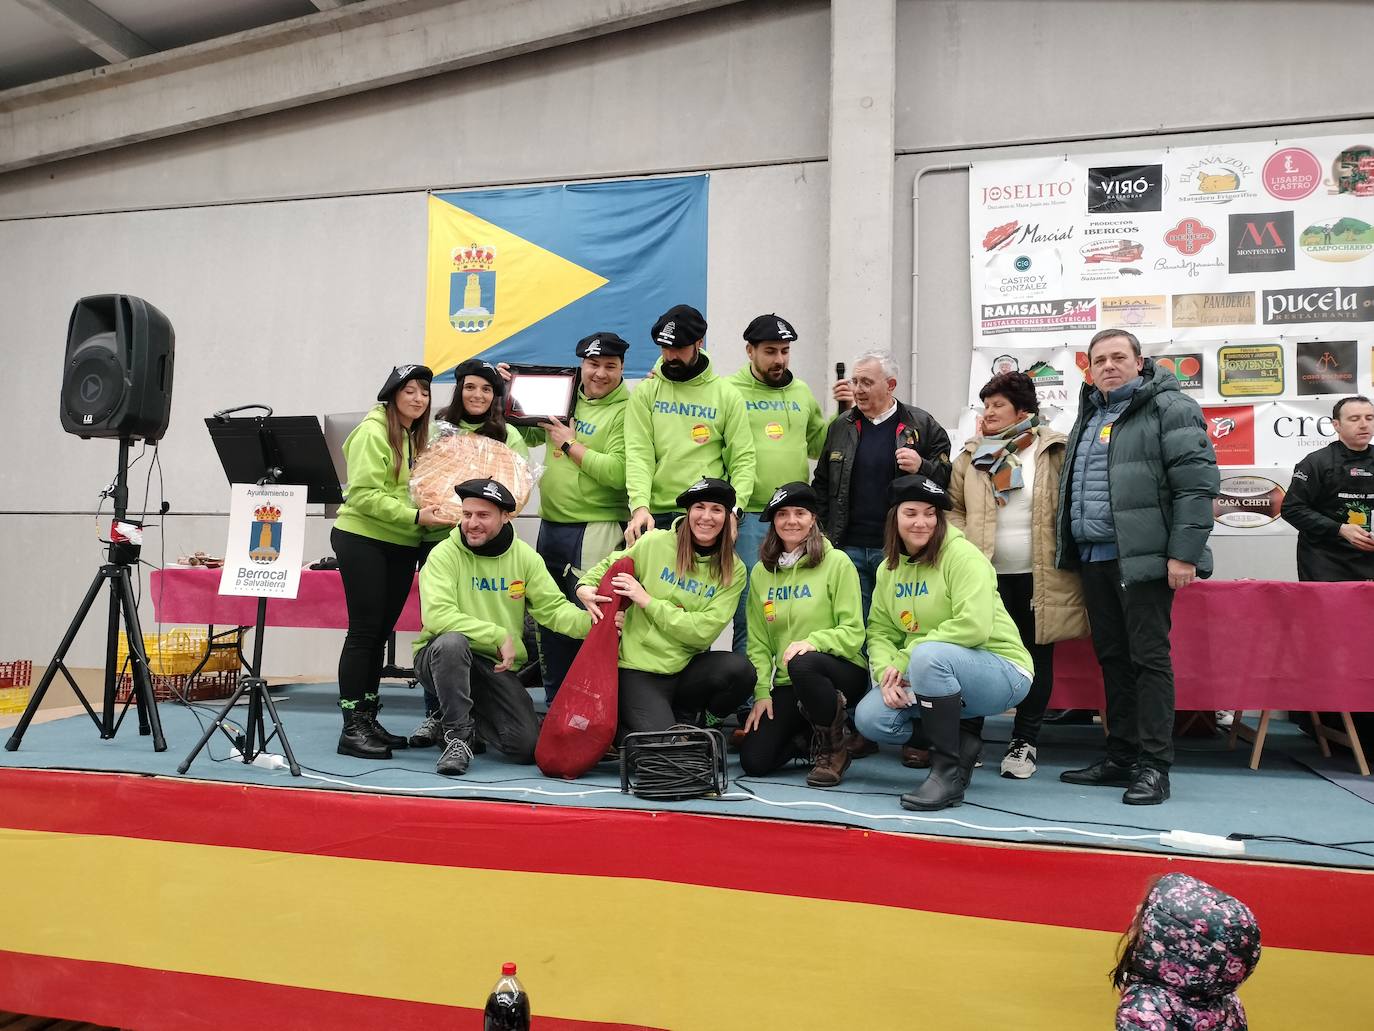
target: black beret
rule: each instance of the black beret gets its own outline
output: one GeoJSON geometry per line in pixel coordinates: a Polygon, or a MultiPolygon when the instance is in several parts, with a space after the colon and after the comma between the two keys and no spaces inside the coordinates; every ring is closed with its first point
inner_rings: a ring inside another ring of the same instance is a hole
{"type": "Polygon", "coordinates": [[[743,339],[750,344],[765,341],[791,342],[797,339],[796,331],[788,321],[775,314],[758,315],[749,323],[743,334],[743,339]]]}
{"type": "Polygon", "coordinates": [[[504,381],[497,370],[492,364],[477,358],[471,358],[456,366],[454,370],[455,381],[460,391],[464,377],[469,375],[478,376],[487,380],[495,393],[500,394],[504,392],[504,381]]]}
{"type": "Polygon", "coordinates": [[[784,507],[798,507],[806,509],[815,514],[819,514],[819,500],[816,491],[804,481],[792,481],[777,488],[759,516],[761,522],[772,522],[778,510],[784,507]]]}
{"type": "Polygon", "coordinates": [[[616,357],[623,358],[630,345],[617,334],[608,332],[600,332],[588,336],[579,341],[576,348],[576,354],[577,358],[598,357],[616,357]]]}
{"type": "Polygon", "coordinates": [[[490,502],[506,512],[514,513],[517,503],[511,493],[504,485],[493,479],[487,478],[477,478],[461,482],[453,488],[458,497],[466,499],[478,499],[490,502]]]}
{"type": "Polygon", "coordinates": [[[432,370],[426,366],[417,364],[395,366],[377,396],[377,402],[385,402],[390,400],[396,392],[407,382],[412,379],[421,380],[428,384],[433,380],[432,370]]]}
{"type": "Polygon", "coordinates": [[[703,315],[691,305],[677,305],[667,311],[656,320],[651,330],[651,336],[655,344],[661,347],[680,347],[689,346],[704,338],[707,328],[707,323],[703,315]]]}
{"type": "Polygon", "coordinates": [[[736,491],[727,481],[716,478],[707,477],[699,480],[681,493],[676,500],[677,506],[686,511],[692,504],[700,502],[716,502],[731,510],[736,506],[736,491]]]}
{"type": "Polygon", "coordinates": [[[889,508],[894,507],[904,502],[923,502],[947,511],[952,509],[952,501],[947,491],[932,479],[919,473],[899,477],[891,483],[889,491],[889,508]]]}

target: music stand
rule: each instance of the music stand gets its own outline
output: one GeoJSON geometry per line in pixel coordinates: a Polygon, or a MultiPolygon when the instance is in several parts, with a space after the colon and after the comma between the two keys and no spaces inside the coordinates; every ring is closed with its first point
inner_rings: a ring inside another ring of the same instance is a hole
{"type": "MultiPolygon", "coordinates": [[[[307,486],[307,503],[339,504],[342,500],[337,474],[317,417],[272,417],[270,408],[267,416],[231,419],[222,414],[205,420],[229,483],[301,485],[307,486]]],[[[183,775],[217,729],[237,747],[245,763],[252,764],[274,738],[278,738],[293,777],[301,774],[265,679],[261,676],[267,597],[258,597],[253,658],[236,689],[177,770],[183,775]],[[236,739],[223,726],[229,714],[244,694],[249,694],[246,725],[241,739],[236,739]],[[264,708],[275,726],[270,735],[265,731],[264,708]]]]}

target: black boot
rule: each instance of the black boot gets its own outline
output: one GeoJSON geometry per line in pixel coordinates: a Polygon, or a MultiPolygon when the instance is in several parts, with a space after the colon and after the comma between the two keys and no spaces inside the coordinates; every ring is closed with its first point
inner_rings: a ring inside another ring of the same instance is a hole
{"type": "Polygon", "coordinates": [[[409,746],[409,738],[390,733],[379,723],[378,716],[381,705],[379,699],[369,697],[365,697],[364,701],[359,703],[355,711],[357,718],[365,722],[371,736],[391,749],[403,749],[409,746]]]}
{"type": "Polygon", "coordinates": [[[903,808],[920,811],[932,811],[959,805],[963,802],[965,782],[960,770],[960,725],[961,700],[958,695],[935,698],[917,696],[924,732],[930,743],[930,771],[925,780],[916,791],[902,795],[900,801],[903,808]]]}
{"type": "Polygon", "coordinates": [[[337,747],[338,754],[351,756],[364,759],[387,760],[392,758],[391,750],[386,744],[372,735],[369,724],[358,711],[345,708],[342,710],[343,720],[343,729],[337,747]]]}
{"type": "Polygon", "coordinates": [[[975,766],[980,756],[983,742],[982,738],[983,718],[960,719],[959,727],[959,767],[965,790],[969,786],[975,766]]]}

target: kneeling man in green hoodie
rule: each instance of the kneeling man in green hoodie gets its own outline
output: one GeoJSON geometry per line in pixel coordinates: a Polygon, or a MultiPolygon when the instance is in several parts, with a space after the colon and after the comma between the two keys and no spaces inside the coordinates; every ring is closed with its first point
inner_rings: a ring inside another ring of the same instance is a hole
{"type": "Polygon", "coordinates": [[[435,767],[440,775],[465,774],[475,752],[487,743],[518,763],[532,763],[539,730],[531,697],[515,672],[528,661],[521,636],[527,606],[535,621],[566,637],[585,638],[591,626],[589,613],[566,600],[535,550],[515,536],[511,520],[517,504],[506,486],[492,479],[473,479],[454,488],[463,505],[458,530],[435,548],[419,575],[423,628],[416,642],[415,669],[420,679],[434,688],[439,698],[444,750],[435,767]]]}

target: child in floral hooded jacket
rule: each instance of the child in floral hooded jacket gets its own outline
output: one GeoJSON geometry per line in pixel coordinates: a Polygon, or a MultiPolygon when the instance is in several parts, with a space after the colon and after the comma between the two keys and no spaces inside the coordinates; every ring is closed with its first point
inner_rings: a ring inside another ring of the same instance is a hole
{"type": "Polygon", "coordinates": [[[1116,1016],[1116,1031],[1247,1031],[1245,1011],[1235,991],[1258,964],[1261,949],[1259,928],[1252,912],[1243,902],[1188,874],[1172,873],[1159,878],[1148,892],[1123,943],[1121,956],[1111,980],[1122,993],[1116,1016]]]}

